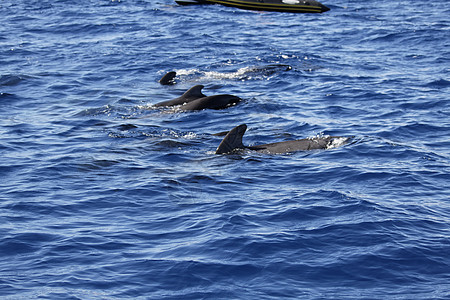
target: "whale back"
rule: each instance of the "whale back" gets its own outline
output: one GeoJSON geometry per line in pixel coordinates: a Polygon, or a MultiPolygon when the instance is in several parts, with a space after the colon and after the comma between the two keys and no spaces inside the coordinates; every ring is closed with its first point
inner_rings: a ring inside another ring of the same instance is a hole
{"type": "Polygon", "coordinates": [[[240,102],[243,99],[233,95],[223,94],[221,95],[215,95],[196,99],[190,102],[184,104],[179,108],[182,110],[192,110],[213,109],[218,110],[223,109],[236,104],[240,102]]]}
{"type": "Polygon", "coordinates": [[[248,147],[249,149],[264,153],[271,154],[279,154],[288,153],[292,152],[305,150],[326,149],[330,143],[333,137],[323,137],[319,138],[311,138],[279,142],[248,147]]]}

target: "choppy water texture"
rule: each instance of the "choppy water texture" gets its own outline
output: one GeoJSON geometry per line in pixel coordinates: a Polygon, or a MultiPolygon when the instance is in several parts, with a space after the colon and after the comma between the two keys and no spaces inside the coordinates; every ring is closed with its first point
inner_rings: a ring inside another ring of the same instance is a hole
{"type": "Polygon", "coordinates": [[[332,10],[323,14],[301,14],[252,12],[219,6],[182,7],[169,0],[19,1],[1,0],[0,5],[0,127],[0,294],[6,299],[450,299],[450,102],[450,5],[448,1],[322,1],[332,10]],[[325,135],[355,136],[350,144],[328,150],[269,155],[249,151],[239,155],[214,155],[222,137],[211,134],[228,130],[244,122],[249,126],[243,143],[251,145],[325,135]],[[182,112],[152,108],[152,104],[176,97],[195,84],[203,84],[207,95],[229,93],[243,98],[245,102],[223,111],[182,112]],[[163,87],[157,82],[165,72],[173,70],[181,74],[176,85],[163,87]],[[286,64],[293,68],[264,71],[265,65],[286,64]]]}

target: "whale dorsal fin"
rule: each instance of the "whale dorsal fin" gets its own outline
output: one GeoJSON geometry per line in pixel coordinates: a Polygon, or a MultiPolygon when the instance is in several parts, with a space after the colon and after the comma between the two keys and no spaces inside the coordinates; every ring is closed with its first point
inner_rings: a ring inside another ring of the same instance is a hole
{"type": "Polygon", "coordinates": [[[173,71],[166,73],[159,81],[159,83],[162,85],[171,85],[175,84],[175,80],[174,80],[176,76],[176,72],[174,71],[173,71]]]}
{"type": "Polygon", "coordinates": [[[173,106],[191,102],[197,99],[206,97],[205,95],[201,93],[201,90],[205,87],[202,85],[196,85],[188,90],[181,96],[177,98],[170,100],[161,102],[154,105],[155,107],[168,106],[173,106]]]}
{"type": "Polygon", "coordinates": [[[205,95],[201,92],[204,87],[203,85],[197,85],[191,88],[183,94],[182,98],[189,99],[196,99],[206,97],[206,95],[205,95]]]}
{"type": "Polygon", "coordinates": [[[229,153],[236,149],[241,149],[245,148],[245,147],[242,142],[243,135],[244,135],[247,128],[247,124],[242,124],[238,126],[237,126],[230,131],[228,133],[222,141],[216,151],[216,154],[224,154],[229,153]]]}

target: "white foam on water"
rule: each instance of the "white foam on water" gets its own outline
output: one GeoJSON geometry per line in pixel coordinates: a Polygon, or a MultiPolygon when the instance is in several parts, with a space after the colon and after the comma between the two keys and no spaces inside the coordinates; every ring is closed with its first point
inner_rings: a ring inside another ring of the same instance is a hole
{"type": "Polygon", "coordinates": [[[348,139],[347,137],[337,137],[339,138],[334,138],[332,139],[327,147],[327,149],[332,149],[343,146],[344,145],[347,143],[348,139]]]}

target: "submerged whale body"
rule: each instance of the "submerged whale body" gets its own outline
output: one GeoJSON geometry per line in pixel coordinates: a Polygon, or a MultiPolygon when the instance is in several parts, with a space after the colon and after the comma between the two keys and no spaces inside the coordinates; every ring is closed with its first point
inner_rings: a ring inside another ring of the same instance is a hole
{"type": "Polygon", "coordinates": [[[277,72],[282,71],[287,71],[292,70],[292,66],[285,64],[268,64],[270,65],[260,66],[251,67],[249,72],[253,72],[257,73],[258,72],[262,73],[266,75],[271,75],[277,72]]]}
{"type": "MultiPolygon", "coordinates": [[[[258,66],[253,66],[241,68],[234,72],[217,72],[213,71],[203,72],[197,72],[202,74],[198,74],[198,78],[202,79],[206,78],[229,79],[241,80],[258,79],[264,78],[280,72],[289,71],[293,69],[293,67],[289,65],[285,64],[270,64],[266,65],[258,66]]],[[[163,75],[159,81],[160,85],[175,85],[180,78],[176,72],[177,71],[170,71],[163,75]]]]}
{"type": "Polygon", "coordinates": [[[243,145],[242,140],[244,134],[247,128],[246,124],[244,124],[237,126],[230,131],[228,133],[222,141],[216,151],[216,154],[227,154],[239,149],[247,149],[269,154],[280,154],[304,150],[325,149],[329,148],[335,140],[340,139],[348,140],[350,138],[346,138],[334,136],[320,137],[296,140],[273,143],[253,146],[248,147],[243,145]]]}
{"type": "Polygon", "coordinates": [[[233,95],[225,94],[209,96],[204,95],[201,91],[204,87],[203,85],[196,85],[188,90],[181,96],[171,100],[161,102],[154,105],[156,107],[160,107],[175,106],[180,105],[179,110],[189,111],[207,109],[217,109],[215,110],[223,109],[236,104],[243,100],[238,97],[233,95]]]}

